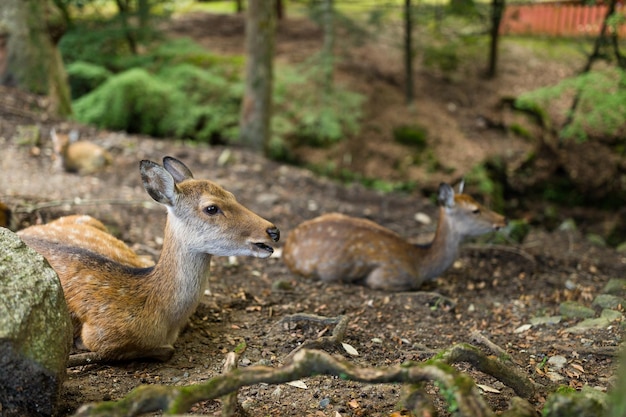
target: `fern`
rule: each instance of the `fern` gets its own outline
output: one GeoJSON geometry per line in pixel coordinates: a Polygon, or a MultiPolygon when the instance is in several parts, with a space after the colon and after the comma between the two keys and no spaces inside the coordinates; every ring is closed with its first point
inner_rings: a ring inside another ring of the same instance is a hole
{"type": "Polygon", "coordinates": [[[517,99],[516,104],[520,108],[532,110],[549,123],[547,110],[553,101],[568,92],[573,92],[578,95],[579,102],[574,114],[571,114],[571,122],[560,131],[560,136],[565,139],[574,139],[580,141],[588,140],[589,135],[601,137],[614,137],[626,126],[626,71],[617,68],[600,71],[595,71],[564,80],[554,86],[546,87],[523,94],[517,99]]]}

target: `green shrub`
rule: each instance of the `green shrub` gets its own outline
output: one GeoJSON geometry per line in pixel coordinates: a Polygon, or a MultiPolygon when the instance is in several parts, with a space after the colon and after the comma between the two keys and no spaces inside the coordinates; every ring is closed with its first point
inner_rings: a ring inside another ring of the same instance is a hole
{"type": "Polygon", "coordinates": [[[116,22],[104,22],[103,21],[77,25],[63,35],[59,43],[59,48],[65,63],[71,63],[80,61],[87,62],[104,67],[113,71],[120,70],[120,62],[127,57],[132,55],[129,46],[125,31],[120,28],[116,22]]]}
{"type": "MultiPolygon", "coordinates": [[[[598,136],[615,136],[626,124],[626,72],[618,67],[601,71],[594,71],[561,81],[557,85],[538,89],[521,95],[516,101],[516,106],[533,112],[543,119],[547,127],[550,123],[545,109],[549,108],[554,100],[558,99],[566,92],[572,92],[578,95],[578,104],[570,123],[560,130],[560,136],[565,139],[573,139],[581,141],[587,140],[589,135],[598,136]]],[[[569,116],[563,113],[562,117],[569,116]]],[[[564,111],[570,112],[570,108],[564,111]]]]}
{"type": "Polygon", "coordinates": [[[130,133],[141,133],[156,136],[174,135],[179,136],[190,129],[190,124],[188,101],[183,93],[142,69],[133,69],[110,78],[110,79],[93,92],[75,101],[74,108],[76,118],[81,122],[93,124],[99,127],[116,130],[124,130],[130,133]]]}
{"type": "Polygon", "coordinates": [[[315,81],[316,74],[312,72],[307,73],[288,68],[283,68],[277,74],[277,79],[274,91],[274,114],[272,125],[285,135],[297,141],[317,146],[324,146],[339,141],[347,135],[357,133],[362,113],[361,107],[364,97],[360,94],[349,91],[339,86],[335,86],[331,94],[326,95],[315,81]]]}
{"type": "Polygon", "coordinates": [[[94,90],[110,78],[113,74],[108,70],[101,66],[81,61],[79,61],[68,65],[66,69],[68,75],[71,91],[72,99],[76,99],[94,90]]]}
{"type": "Polygon", "coordinates": [[[239,110],[243,93],[243,86],[241,82],[228,80],[218,73],[213,71],[205,70],[189,64],[182,64],[163,69],[157,76],[166,84],[174,88],[185,96],[189,104],[188,124],[188,130],[183,133],[184,136],[203,141],[215,141],[218,136],[221,141],[234,140],[238,135],[239,110]]]}

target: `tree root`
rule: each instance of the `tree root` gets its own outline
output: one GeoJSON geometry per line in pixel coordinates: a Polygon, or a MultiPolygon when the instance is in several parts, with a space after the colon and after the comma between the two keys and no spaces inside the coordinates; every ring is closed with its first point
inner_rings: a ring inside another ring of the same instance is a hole
{"type": "MultiPolygon", "coordinates": [[[[231,396],[225,403],[232,404],[233,397],[241,387],[262,383],[279,384],[316,375],[329,375],[352,381],[367,383],[410,383],[413,388],[408,398],[412,399],[414,409],[432,410],[432,403],[423,391],[424,383],[431,381],[438,387],[441,394],[458,416],[477,417],[492,417],[496,414],[488,407],[472,379],[449,365],[461,361],[468,362],[489,373],[513,384],[515,391],[530,395],[532,384],[520,381],[518,374],[505,365],[497,364],[497,359],[488,357],[471,345],[456,345],[424,363],[412,363],[382,368],[362,368],[318,350],[300,349],[293,354],[291,362],[279,368],[256,366],[240,369],[231,369],[224,374],[216,376],[201,384],[180,387],[147,385],[138,387],[120,400],[87,405],[80,408],[75,416],[133,416],[162,409],[167,414],[184,413],[199,401],[231,396]]],[[[528,409],[527,402],[519,398],[523,409],[528,409]]],[[[424,411],[416,415],[428,415],[424,411]]]]}

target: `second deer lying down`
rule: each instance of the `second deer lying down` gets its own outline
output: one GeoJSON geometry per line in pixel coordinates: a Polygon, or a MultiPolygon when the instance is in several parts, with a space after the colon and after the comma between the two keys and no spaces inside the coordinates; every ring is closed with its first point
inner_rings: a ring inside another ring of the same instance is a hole
{"type": "MultiPolygon", "coordinates": [[[[156,265],[150,266],[122,242],[106,232],[103,224],[88,216],[68,216],[41,226],[33,226],[19,232],[20,237],[30,246],[46,257],[59,276],[74,325],[76,345],[92,351],[81,356],[84,362],[125,360],[139,358],[169,359],[174,351],[173,344],[182,328],[198,305],[208,279],[211,255],[242,255],[266,258],[273,254],[271,244],[279,240],[279,230],[272,224],[238,203],[232,194],[211,181],[194,179],[191,172],[182,162],[170,157],[165,157],[162,166],[150,161],[140,161],[140,171],[144,187],[153,199],[167,207],[168,214],[165,226],[162,253],[156,265]]],[[[71,364],[80,364],[81,360],[70,360],[71,364]]]]}
{"type": "Polygon", "coordinates": [[[283,252],[284,262],[294,273],[327,281],[358,282],[372,288],[393,291],[417,289],[426,281],[435,278],[447,269],[456,259],[460,243],[465,237],[482,235],[506,226],[506,218],[485,208],[468,195],[458,194],[447,184],[441,184],[438,191],[439,219],[434,241],[426,245],[412,245],[394,232],[366,219],[357,218],[335,213],[327,214],[305,222],[289,233],[283,252]]]}

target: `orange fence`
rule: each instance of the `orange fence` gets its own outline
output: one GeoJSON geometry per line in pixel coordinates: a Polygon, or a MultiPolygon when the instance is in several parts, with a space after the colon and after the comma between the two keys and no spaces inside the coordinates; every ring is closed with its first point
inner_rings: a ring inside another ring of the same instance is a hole
{"type": "MultiPolygon", "coordinates": [[[[589,6],[566,4],[508,4],[505,9],[501,23],[500,30],[502,35],[539,35],[573,37],[584,36],[596,37],[600,32],[607,9],[606,5],[589,6]]],[[[626,37],[626,28],[623,24],[619,30],[619,37],[626,37]]],[[[624,8],[619,8],[615,10],[624,14],[624,8]]]]}

